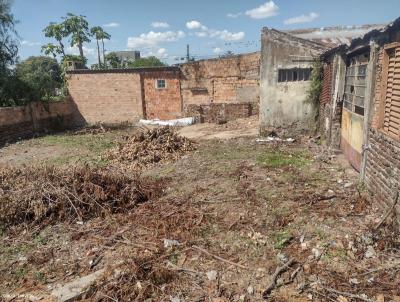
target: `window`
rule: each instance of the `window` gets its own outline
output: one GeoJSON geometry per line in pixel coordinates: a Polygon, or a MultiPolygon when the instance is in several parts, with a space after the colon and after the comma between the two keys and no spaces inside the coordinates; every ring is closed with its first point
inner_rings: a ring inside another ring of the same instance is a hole
{"type": "Polygon", "coordinates": [[[345,84],[344,100],[343,105],[346,109],[359,115],[364,116],[366,81],[368,61],[364,58],[368,58],[368,53],[351,58],[346,69],[345,84]]]}
{"type": "Polygon", "coordinates": [[[166,80],[164,79],[157,79],[156,84],[156,88],[159,89],[165,89],[166,87],[166,80]]]}
{"type": "Polygon", "coordinates": [[[311,74],[312,68],[294,68],[290,69],[279,69],[278,72],[278,82],[285,82],[304,81],[309,81],[311,77],[311,74]]]}
{"type": "Polygon", "coordinates": [[[388,134],[393,137],[400,139],[400,76],[399,78],[400,70],[400,43],[394,43],[386,46],[384,55],[382,75],[383,75],[381,93],[381,118],[382,116],[381,125],[382,129],[388,134]]]}

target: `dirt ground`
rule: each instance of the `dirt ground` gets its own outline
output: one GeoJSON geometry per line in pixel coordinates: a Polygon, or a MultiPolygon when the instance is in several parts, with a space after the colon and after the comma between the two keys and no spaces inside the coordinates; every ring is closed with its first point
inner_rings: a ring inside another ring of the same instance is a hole
{"type": "MultiPolygon", "coordinates": [[[[233,301],[400,301],[400,242],[398,228],[387,220],[376,230],[383,213],[368,197],[362,186],[357,183],[357,174],[339,159],[325,155],[321,147],[308,137],[297,137],[294,143],[277,142],[262,144],[256,142],[257,122],[250,119],[219,125],[196,125],[181,129],[179,133],[196,140],[196,151],[189,152],[176,161],[158,165],[144,171],[142,176],[163,181],[164,187],[160,196],[137,206],[134,210],[72,223],[64,221],[43,227],[39,225],[22,225],[2,230],[0,240],[0,293],[6,301],[52,301],[51,291],[65,284],[97,271],[101,276],[82,297],[88,301],[210,301],[214,302],[233,301]],[[273,287],[265,293],[272,281],[273,287]]],[[[103,155],[123,136],[136,130],[128,129],[97,134],[59,135],[26,141],[0,149],[2,164],[13,165],[45,163],[59,165],[69,165],[76,162],[107,167],[109,164],[103,155]]]]}

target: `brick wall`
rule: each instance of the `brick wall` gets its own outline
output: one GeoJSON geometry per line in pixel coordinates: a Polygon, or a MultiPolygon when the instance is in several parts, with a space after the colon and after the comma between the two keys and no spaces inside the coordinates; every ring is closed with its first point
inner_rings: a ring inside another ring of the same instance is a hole
{"type": "Polygon", "coordinates": [[[47,104],[38,102],[31,103],[26,106],[0,108],[0,145],[20,139],[30,137],[39,132],[43,132],[49,130],[58,130],[72,128],[82,125],[80,118],[76,113],[75,107],[73,103],[69,101],[65,101],[63,102],[56,102],[47,104]]]}
{"type": "Polygon", "coordinates": [[[76,71],[69,74],[68,83],[68,90],[79,111],[86,122],[90,124],[100,122],[107,123],[134,122],[143,116],[142,91],[140,75],[138,72],[132,72],[121,70],[116,71],[98,72],[89,70],[87,71],[76,71]]]}
{"type": "Polygon", "coordinates": [[[147,119],[153,119],[157,118],[162,120],[166,120],[180,118],[182,115],[182,101],[180,87],[180,75],[179,71],[173,71],[169,72],[146,72],[142,73],[142,77],[144,94],[144,112],[147,119]],[[157,89],[156,84],[157,79],[165,79],[166,83],[166,89],[157,89]]]}
{"type": "MultiPolygon", "coordinates": [[[[366,154],[367,158],[366,166],[365,183],[367,187],[380,204],[390,206],[394,201],[395,192],[400,189],[400,141],[390,137],[379,128],[379,118],[380,109],[383,105],[381,102],[382,86],[382,71],[383,49],[379,53],[376,71],[375,92],[373,108],[373,115],[372,124],[369,133],[369,147],[366,154]]],[[[400,214],[400,205],[398,205],[397,209],[400,214]]]]}
{"type": "Polygon", "coordinates": [[[183,105],[193,104],[228,103],[259,103],[259,88],[260,66],[261,53],[252,53],[250,54],[239,55],[226,58],[205,60],[188,63],[180,65],[182,73],[182,82],[181,82],[183,105]]]}
{"type": "Polygon", "coordinates": [[[245,118],[254,115],[254,103],[213,103],[209,104],[190,104],[184,105],[184,111],[187,117],[194,117],[196,121],[201,123],[206,122],[213,123],[217,122],[234,120],[240,118],[245,118]]]}

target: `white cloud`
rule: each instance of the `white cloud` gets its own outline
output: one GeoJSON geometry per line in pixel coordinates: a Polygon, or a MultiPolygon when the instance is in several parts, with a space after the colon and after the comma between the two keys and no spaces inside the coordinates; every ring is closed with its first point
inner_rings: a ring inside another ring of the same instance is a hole
{"type": "Polygon", "coordinates": [[[26,40],[22,40],[24,41],[21,41],[21,45],[32,46],[37,46],[42,44],[39,42],[34,42],[26,40]]]}
{"type": "Polygon", "coordinates": [[[207,27],[203,25],[198,21],[194,20],[190,21],[189,20],[186,24],[186,27],[191,30],[196,29],[200,29],[204,31],[207,30],[207,27]]]}
{"type": "MultiPolygon", "coordinates": [[[[186,23],[186,27],[189,29],[197,29],[197,31],[193,34],[198,37],[203,38],[207,37],[220,39],[226,41],[237,41],[242,39],[245,37],[245,33],[241,31],[242,32],[236,32],[236,33],[228,31],[229,30],[222,30],[210,29],[206,26],[202,24],[198,21],[193,20],[186,23]]],[[[190,32],[189,35],[193,35],[190,32]]]]}
{"type": "Polygon", "coordinates": [[[144,33],[137,37],[129,37],[127,43],[127,47],[131,49],[135,48],[152,47],[156,47],[159,43],[168,42],[174,42],[180,39],[185,37],[185,33],[182,31],[173,32],[175,31],[157,32],[151,31],[147,33],[144,33]]]}
{"type": "Polygon", "coordinates": [[[229,18],[237,18],[243,14],[241,13],[235,13],[237,14],[232,13],[228,13],[227,16],[229,18]]]}
{"type": "Polygon", "coordinates": [[[159,50],[158,48],[157,55],[160,58],[166,58],[168,57],[167,50],[164,48],[160,48],[159,50]]]}
{"type": "Polygon", "coordinates": [[[246,15],[254,19],[262,19],[272,17],[277,15],[279,10],[279,8],[272,0],[267,2],[256,8],[246,11],[246,15]]]}
{"type": "Polygon", "coordinates": [[[223,52],[223,50],[221,48],[217,47],[216,46],[213,50],[213,51],[215,54],[219,54],[223,52]]]}
{"type": "Polygon", "coordinates": [[[319,14],[314,12],[309,13],[311,14],[305,15],[304,14],[296,17],[290,18],[284,21],[284,24],[289,25],[289,24],[306,23],[311,22],[318,18],[319,16],[319,14]]]}
{"type": "Polygon", "coordinates": [[[198,37],[199,37],[203,38],[208,36],[208,33],[206,32],[197,32],[194,34],[198,37]]]}
{"type": "Polygon", "coordinates": [[[245,33],[243,32],[241,32],[233,33],[226,30],[218,31],[220,30],[212,30],[209,32],[209,36],[212,38],[218,38],[225,41],[237,41],[241,40],[245,37],[245,33]]]}
{"type": "Polygon", "coordinates": [[[120,26],[120,24],[116,22],[109,22],[111,23],[104,24],[103,27],[110,28],[115,28],[120,26]]]}
{"type": "MultiPolygon", "coordinates": [[[[88,57],[96,55],[95,54],[95,49],[93,48],[89,48],[85,46],[83,46],[83,51],[84,55],[88,57]]],[[[68,47],[66,52],[71,54],[74,55],[79,55],[79,50],[77,46],[73,46],[75,47],[68,47]]]]}
{"type": "Polygon", "coordinates": [[[170,25],[166,22],[156,21],[151,24],[153,28],[169,28],[170,25]]]}

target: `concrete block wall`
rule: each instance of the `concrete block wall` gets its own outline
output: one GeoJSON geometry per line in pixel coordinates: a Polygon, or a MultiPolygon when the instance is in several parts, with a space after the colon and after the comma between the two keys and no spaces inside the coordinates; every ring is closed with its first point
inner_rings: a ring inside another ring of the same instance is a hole
{"type": "Polygon", "coordinates": [[[74,104],[69,101],[64,101],[62,102],[47,103],[35,102],[31,103],[25,106],[0,108],[0,145],[4,145],[6,143],[33,136],[34,134],[50,130],[59,130],[73,128],[81,125],[81,122],[76,112],[74,104]]]}

